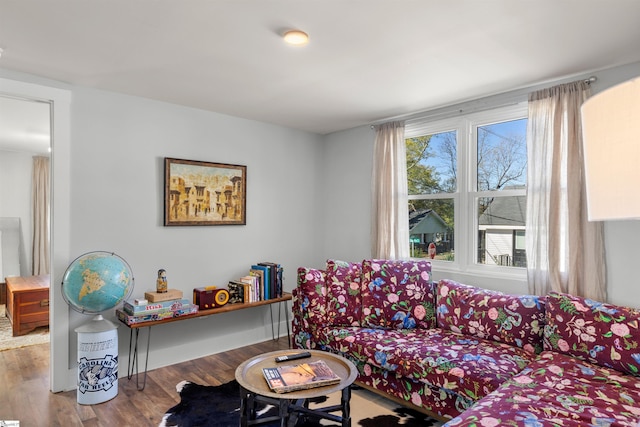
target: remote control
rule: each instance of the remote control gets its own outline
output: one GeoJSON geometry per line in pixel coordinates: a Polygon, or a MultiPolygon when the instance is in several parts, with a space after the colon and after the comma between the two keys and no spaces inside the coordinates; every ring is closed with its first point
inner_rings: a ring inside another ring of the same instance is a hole
{"type": "Polygon", "coordinates": [[[279,356],[274,359],[277,363],[294,360],[311,357],[311,354],[308,352],[304,352],[300,353],[294,354],[279,356]]]}

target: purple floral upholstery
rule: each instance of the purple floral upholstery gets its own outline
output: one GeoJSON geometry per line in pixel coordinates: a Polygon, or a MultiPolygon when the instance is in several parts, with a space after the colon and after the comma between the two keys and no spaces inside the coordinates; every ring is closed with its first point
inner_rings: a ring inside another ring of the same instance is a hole
{"type": "Polygon", "coordinates": [[[361,290],[362,306],[362,326],[378,328],[401,329],[421,328],[428,329],[435,326],[435,297],[431,280],[431,264],[425,261],[367,260],[362,263],[362,286],[361,290]]]}
{"type": "Polygon", "coordinates": [[[297,272],[297,286],[292,293],[293,299],[292,308],[294,315],[292,322],[293,345],[300,348],[315,348],[315,341],[313,337],[317,328],[324,326],[326,323],[326,298],[325,275],[324,271],[300,267],[297,272]]]}
{"type": "Polygon", "coordinates": [[[629,308],[598,302],[588,299],[560,293],[553,292],[548,295],[547,300],[546,322],[544,340],[545,350],[552,350],[580,358],[601,366],[613,368],[620,371],[640,376],[640,311],[629,308]]]}
{"type": "Polygon", "coordinates": [[[435,389],[441,389],[460,396],[469,403],[474,402],[494,390],[505,381],[523,369],[536,355],[522,349],[508,345],[461,335],[439,329],[419,329],[387,330],[376,328],[348,327],[350,328],[328,328],[319,330],[319,341],[332,352],[348,354],[355,358],[399,376],[426,383],[435,389]]]}
{"type": "Polygon", "coordinates": [[[636,427],[640,418],[640,382],[638,378],[554,352],[543,352],[536,361],[532,362],[525,370],[511,379],[468,411],[444,425],[448,427],[482,427],[502,426],[543,427],[630,426],[636,427]]]}
{"type": "Polygon", "coordinates": [[[327,304],[326,311],[327,324],[335,326],[360,326],[361,308],[360,290],[361,286],[361,263],[353,263],[342,261],[332,260],[328,260],[326,267],[327,304]]]}
{"type": "Polygon", "coordinates": [[[354,358],[347,353],[341,355],[350,359],[358,369],[357,381],[367,386],[380,391],[416,406],[432,414],[448,419],[452,418],[469,408],[474,403],[456,393],[435,387],[420,381],[396,375],[378,367],[354,358]]]}
{"type": "Polygon", "coordinates": [[[438,327],[459,333],[504,343],[519,347],[531,352],[539,353],[543,347],[544,310],[545,306],[544,298],[530,295],[516,296],[465,285],[449,280],[441,280],[437,286],[437,319],[438,327]]]}

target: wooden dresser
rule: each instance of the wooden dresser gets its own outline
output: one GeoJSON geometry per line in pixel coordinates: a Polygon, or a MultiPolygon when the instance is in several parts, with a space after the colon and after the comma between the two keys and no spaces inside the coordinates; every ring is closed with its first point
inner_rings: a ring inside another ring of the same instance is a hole
{"type": "Polygon", "coordinates": [[[7,277],[6,282],[7,302],[6,311],[12,325],[13,331],[13,336],[17,336],[26,334],[38,327],[49,325],[49,292],[50,280],[49,275],[40,275],[38,276],[16,277],[7,277]]]}

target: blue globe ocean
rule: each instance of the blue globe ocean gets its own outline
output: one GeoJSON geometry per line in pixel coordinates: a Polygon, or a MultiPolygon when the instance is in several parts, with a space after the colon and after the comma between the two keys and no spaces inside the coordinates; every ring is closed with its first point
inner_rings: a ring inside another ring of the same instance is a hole
{"type": "Polygon", "coordinates": [[[113,308],[131,295],[134,286],[131,268],[125,260],[113,253],[97,251],[87,253],[74,260],[67,269],[62,279],[62,293],[65,300],[71,307],[80,312],[97,313],[113,308]]]}

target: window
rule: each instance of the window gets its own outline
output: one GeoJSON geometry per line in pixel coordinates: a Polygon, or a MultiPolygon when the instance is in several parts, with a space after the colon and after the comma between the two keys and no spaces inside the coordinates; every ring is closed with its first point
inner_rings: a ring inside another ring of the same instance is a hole
{"type": "Polygon", "coordinates": [[[466,270],[474,267],[509,271],[526,266],[525,244],[527,153],[526,142],[527,108],[526,103],[440,121],[416,120],[407,122],[405,132],[406,137],[410,254],[414,258],[430,258],[444,266],[466,270]]]}

